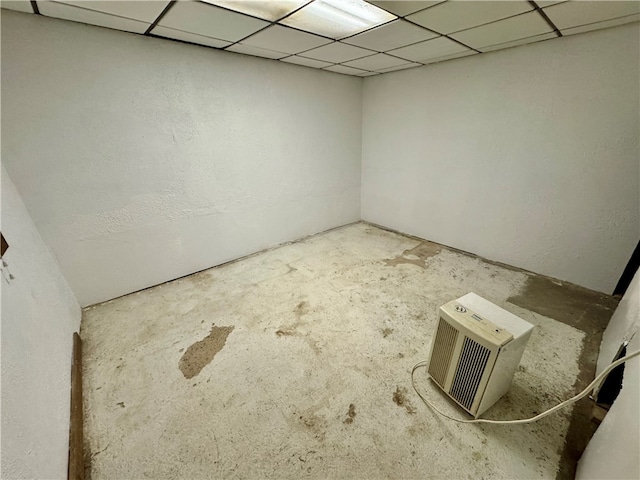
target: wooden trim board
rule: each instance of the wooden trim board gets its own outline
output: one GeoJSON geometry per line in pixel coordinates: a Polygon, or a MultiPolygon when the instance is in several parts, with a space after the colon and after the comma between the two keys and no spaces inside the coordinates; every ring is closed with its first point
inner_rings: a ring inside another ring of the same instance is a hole
{"type": "Polygon", "coordinates": [[[73,335],[73,351],[71,377],[71,398],[70,421],[69,445],[68,476],[68,480],[84,480],[83,438],[83,410],[82,387],[82,345],[80,335],[76,331],[73,335]]]}

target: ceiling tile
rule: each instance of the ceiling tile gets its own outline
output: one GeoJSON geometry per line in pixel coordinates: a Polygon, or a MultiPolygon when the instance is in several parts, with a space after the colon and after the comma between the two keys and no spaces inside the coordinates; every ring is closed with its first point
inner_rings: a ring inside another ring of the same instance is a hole
{"type": "Polygon", "coordinates": [[[543,8],[544,7],[560,3],[562,3],[568,0],[550,0],[544,1],[536,0],[536,2],[535,2],[538,6],[543,8]]]}
{"type": "Polygon", "coordinates": [[[593,23],[589,24],[562,30],[563,35],[567,36],[570,35],[607,28],[640,21],[640,14],[634,14],[609,20],[602,22],[593,23]]]}
{"type": "Polygon", "coordinates": [[[561,30],[569,28],[612,19],[638,13],[640,12],[640,2],[636,1],[582,1],[578,2],[567,2],[545,8],[544,11],[555,25],[561,30]]]}
{"type": "Polygon", "coordinates": [[[341,63],[370,55],[376,52],[345,44],[339,42],[335,42],[303,53],[303,56],[309,58],[326,61],[332,63],[341,63]]]}
{"type": "Polygon", "coordinates": [[[443,2],[445,0],[427,1],[415,1],[411,0],[387,1],[381,0],[383,1],[369,1],[369,2],[382,8],[398,16],[405,16],[443,2]]]}
{"type": "Polygon", "coordinates": [[[462,52],[458,52],[451,54],[433,58],[425,61],[422,63],[428,64],[437,63],[445,61],[475,55],[479,54],[473,50],[467,50],[462,52]]]}
{"type": "Polygon", "coordinates": [[[391,51],[390,54],[412,61],[425,63],[430,60],[454,54],[469,52],[470,50],[463,46],[445,37],[441,37],[430,40],[391,51]]]}
{"type": "Polygon", "coordinates": [[[236,11],[240,12],[270,21],[275,21],[282,18],[309,1],[310,0],[272,0],[266,1],[248,0],[203,0],[207,3],[218,5],[236,11]]]}
{"type": "Polygon", "coordinates": [[[534,9],[526,0],[517,0],[515,1],[449,1],[407,17],[407,19],[440,33],[447,34],[470,28],[516,15],[534,9]]]}
{"type": "Polygon", "coordinates": [[[343,38],[349,36],[395,19],[394,15],[362,0],[316,0],[279,22],[305,31],[336,39],[343,38]]]}
{"type": "Polygon", "coordinates": [[[510,48],[513,47],[541,41],[549,39],[557,38],[557,34],[553,32],[543,34],[520,39],[513,41],[490,46],[485,47],[481,48],[482,52],[487,52],[510,48]]]}
{"type": "Polygon", "coordinates": [[[273,59],[279,59],[287,56],[287,54],[257,47],[246,45],[240,44],[236,44],[224,50],[227,51],[266,58],[273,59]]]}
{"type": "Polygon", "coordinates": [[[162,12],[169,2],[167,1],[146,1],[124,0],[113,1],[87,0],[64,0],[59,3],[63,3],[109,14],[133,19],[143,21],[149,23],[153,23],[162,12]]]}
{"type": "Polygon", "coordinates": [[[384,54],[376,54],[371,56],[370,56],[344,63],[344,65],[367,70],[378,70],[408,63],[405,59],[401,59],[384,54]]]}
{"type": "Polygon", "coordinates": [[[385,73],[394,71],[407,69],[422,66],[422,64],[418,63],[408,63],[403,65],[382,69],[377,72],[381,73],[385,73]]]}
{"type": "Polygon", "coordinates": [[[142,22],[125,18],[119,17],[77,7],[51,1],[44,2],[42,1],[38,3],[39,10],[42,15],[95,25],[113,29],[137,33],[144,33],[149,26],[149,23],[142,22]]]}
{"type": "Polygon", "coordinates": [[[291,54],[297,53],[312,49],[333,41],[319,36],[278,25],[273,25],[253,35],[242,42],[244,44],[291,54]]]}
{"type": "Polygon", "coordinates": [[[216,48],[222,48],[232,44],[230,42],[208,37],[194,34],[177,30],[171,29],[167,27],[156,26],[151,33],[159,36],[183,41],[216,48]]]}
{"type": "Polygon", "coordinates": [[[331,65],[331,63],[297,56],[293,56],[281,59],[281,61],[310,67],[317,68],[323,68],[327,67],[331,65]]]}
{"type": "Polygon", "coordinates": [[[513,17],[493,23],[456,33],[450,36],[473,48],[480,49],[484,47],[512,41],[536,35],[551,32],[551,28],[539,13],[534,11],[513,17]]]}
{"type": "Polygon", "coordinates": [[[334,72],[339,73],[351,75],[358,75],[358,76],[365,72],[362,70],[350,67],[348,67],[340,65],[333,65],[335,66],[328,67],[323,70],[325,70],[334,72]]]}
{"type": "Polygon", "coordinates": [[[349,38],[342,40],[343,42],[382,52],[410,44],[436,37],[437,35],[403,20],[397,20],[349,38]]]}
{"type": "Polygon", "coordinates": [[[268,22],[199,2],[185,1],[187,2],[177,2],[161,20],[158,25],[188,32],[234,42],[240,40],[253,33],[267,26],[268,22]]]}
{"type": "Polygon", "coordinates": [[[28,13],[33,13],[33,9],[29,0],[12,0],[8,1],[6,0],[2,0],[0,3],[1,8],[23,12],[28,13]]]}

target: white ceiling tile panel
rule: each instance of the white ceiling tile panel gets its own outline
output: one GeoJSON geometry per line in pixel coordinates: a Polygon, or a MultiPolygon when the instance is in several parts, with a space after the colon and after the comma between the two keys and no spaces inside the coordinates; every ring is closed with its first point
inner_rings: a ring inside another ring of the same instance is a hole
{"type": "Polygon", "coordinates": [[[545,33],[552,31],[552,29],[538,12],[533,11],[504,20],[460,32],[451,35],[451,37],[473,48],[480,49],[486,46],[509,42],[545,33]]]}
{"type": "Polygon", "coordinates": [[[332,42],[333,41],[319,36],[278,25],[273,25],[259,32],[246,39],[242,43],[244,44],[291,54],[297,53],[312,49],[332,42]]]}
{"type": "Polygon", "coordinates": [[[513,47],[541,41],[550,39],[557,38],[557,34],[553,32],[543,34],[516,40],[514,41],[499,44],[485,47],[481,48],[482,52],[487,52],[499,50],[513,47]]]}
{"type": "Polygon", "coordinates": [[[536,3],[538,6],[543,8],[547,6],[554,5],[560,3],[562,3],[568,0],[553,0],[543,1],[537,0],[536,3]]]}
{"type": "Polygon", "coordinates": [[[28,13],[33,13],[33,9],[29,0],[12,0],[8,1],[6,0],[2,0],[0,3],[1,8],[23,12],[28,13]]]}
{"type": "Polygon", "coordinates": [[[357,75],[357,76],[362,77],[367,77],[376,75],[380,75],[379,74],[378,72],[362,72],[362,73],[357,75]]]}
{"type": "Polygon", "coordinates": [[[339,65],[333,65],[335,66],[328,67],[323,70],[325,70],[334,72],[339,73],[351,75],[358,75],[358,76],[364,73],[366,73],[362,70],[350,67],[339,65]]]}
{"type": "Polygon", "coordinates": [[[386,0],[381,0],[379,1],[369,1],[369,2],[382,8],[398,16],[405,16],[433,6],[443,2],[445,0],[427,1],[403,0],[396,1],[386,0]]]}
{"type": "Polygon", "coordinates": [[[213,38],[175,30],[167,27],[156,26],[150,33],[163,37],[174,39],[206,46],[217,48],[222,48],[231,45],[231,42],[221,40],[213,38]]]}
{"type": "Polygon", "coordinates": [[[428,64],[437,63],[458,58],[460,58],[479,54],[472,50],[467,50],[465,51],[459,52],[430,59],[424,61],[423,63],[428,64]]]}
{"type": "Polygon", "coordinates": [[[288,55],[287,54],[257,47],[247,45],[239,44],[235,44],[225,50],[227,51],[249,55],[272,59],[279,59],[284,57],[288,55]]]}
{"type": "Polygon", "coordinates": [[[570,35],[607,28],[640,21],[640,14],[635,14],[608,20],[603,22],[591,23],[589,24],[562,30],[563,35],[567,36],[570,35]]]}
{"type": "Polygon", "coordinates": [[[406,64],[393,67],[391,67],[379,70],[378,73],[385,73],[393,71],[402,70],[421,66],[423,65],[419,63],[415,63],[411,62],[413,63],[408,63],[406,64]]]}
{"type": "Polygon", "coordinates": [[[376,52],[338,42],[336,42],[305,52],[302,56],[318,60],[326,61],[332,63],[340,63],[371,55],[376,52]]]}
{"type": "Polygon", "coordinates": [[[130,19],[119,17],[60,3],[49,1],[40,1],[38,4],[39,10],[42,15],[69,20],[82,23],[100,26],[113,29],[137,33],[144,33],[151,24],[130,19]]]}
{"type": "Polygon", "coordinates": [[[153,23],[162,12],[169,2],[165,0],[160,1],[113,0],[109,1],[89,0],[64,0],[59,3],[63,3],[109,14],[133,19],[143,21],[149,23],[153,23]]]}
{"type": "Polygon", "coordinates": [[[158,25],[232,42],[237,41],[269,25],[268,22],[230,11],[207,4],[198,2],[185,1],[177,2],[161,20],[158,25]]]}
{"type": "Polygon", "coordinates": [[[343,42],[382,52],[410,44],[436,37],[437,35],[403,20],[399,20],[383,25],[349,38],[342,40],[343,42]]]}
{"type": "Polygon", "coordinates": [[[394,57],[384,54],[376,54],[371,56],[370,56],[344,63],[344,65],[367,70],[378,70],[395,66],[406,64],[406,60],[394,57]]]}
{"type": "Polygon", "coordinates": [[[430,60],[461,53],[469,52],[470,50],[463,46],[445,37],[441,37],[430,40],[388,52],[395,56],[403,58],[410,61],[421,62],[426,62],[430,60]]]}
{"type": "Polygon", "coordinates": [[[567,2],[545,8],[544,11],[555,25],[561,30],[569,28],[603,21],[630,15],[635,14],[640,12],[640,2],[636,1],[580,1],[578,2],[567,2]]]}
{"type": "Polygon", "coordinates": [[[409,16],[407,19],[442,34],[447,34],[470,28],[516,15],[534,9],[526,0],[512,0],[510,1],[449,1],[409,16]]]}
{"type": "Polygon", "coordinates": [[[308,2],[308,0],[270,0],[266,1],[250,0],[203,0],[207,3],[221,6],[232,10],[242,12],[260,18],[271,21],[275,21],[282,18],[291,12],[308,2]]]}
{"type": "Polygon", "coordinates": [[[293,56],[281,59],[281,61],[310,67],[317,68],[324,68],[333,65],[329,62],[326,62],[297,56],[293,56]]]}

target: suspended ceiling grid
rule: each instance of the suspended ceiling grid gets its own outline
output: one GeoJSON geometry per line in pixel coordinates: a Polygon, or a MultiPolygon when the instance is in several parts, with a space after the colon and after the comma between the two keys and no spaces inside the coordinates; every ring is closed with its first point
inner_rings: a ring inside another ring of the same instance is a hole
{"type": "Polygon", "coordinates": [[[207,2],[190,0],[164,1],[134,1],[120,0],[104,1],[2,0],[2,7],[10,9],[110,28],[145,35],[165,38],[350,75],[364,77],[448,60],[633,22],[640,21],[640,1],[531,1],[521,0],[499,1],[390,1],[326,0],[332,2],[363,3],[376,17],[379,24],[370,28],[356,26],[356,33],[351,33],[345,25],[325,23],[314,12],[322,6],[323,0],[290,0],[270,2],[211,0],[207,2]]]}

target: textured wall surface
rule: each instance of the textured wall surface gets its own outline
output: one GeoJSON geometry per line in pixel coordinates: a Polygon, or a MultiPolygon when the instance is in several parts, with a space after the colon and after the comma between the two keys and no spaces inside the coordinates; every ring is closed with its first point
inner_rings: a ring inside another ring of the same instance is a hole
{"type": "Polygon", "coordinates": [[[638,137],[640,129],[639,86],[639,27],[635,24],[395,73],[368,78],[364,82],[362,185],[362,215],[363,219],[493,259],[609,293],[613,290],[637,242],[640,233],[639,212],[640,173],[638,137]]]}
{"type": "Polygon", "coordinates": [[[46,244],[50,245],[81,305],[95,303],[197,271],[278,244],[360,219],[361,79],[312,69],[52,19],[2,11],[2,91],[3,97],[2,158],[46,244]]]}
{"type": "MultiPolygon", "coordinates": [[[[640,416],[638,408],[640,401],[640,358],[636,357],[626,362],[625,366],[622,390],[588,445],[580,461],[576,477],[578,480],[587,479],[633,479],[640,478],[640,416]]],[[[628,354],[640,349],[640,270],[636,275],[615,312],[604,334],[598,361],[598,374],[612,362],[622,342],[631,340],[626,350],[628,354]]]]}
{"type": "Polygon", "coordinates": [[[2,406],[1,425],[1,478],[66,478],[69,434],[70,386],[70,371],[72,351],[72,333],[79,330],[81,314],[80,308],[52,255],[44,244],[11,180],[3,168],[1,198],[1,230],[10,245],[3,258],[7,266],[2,268],[1,289],[1,308],[2,324],[1,347],[2,406]]]}

